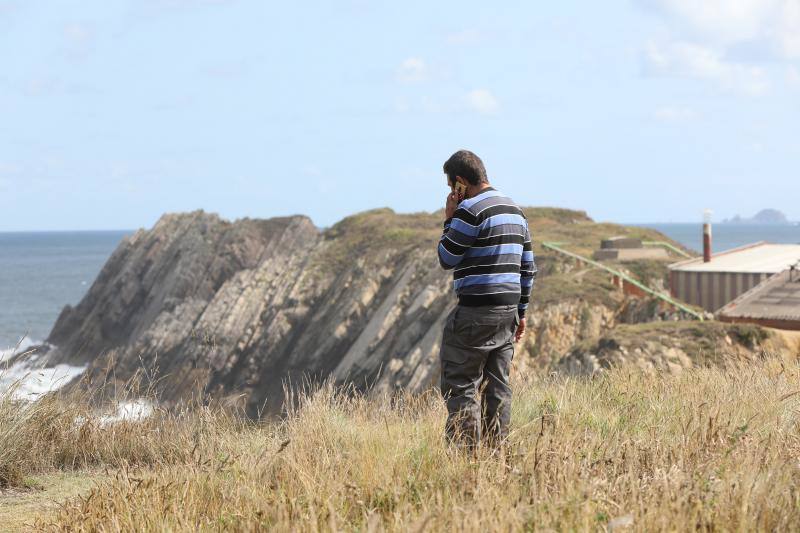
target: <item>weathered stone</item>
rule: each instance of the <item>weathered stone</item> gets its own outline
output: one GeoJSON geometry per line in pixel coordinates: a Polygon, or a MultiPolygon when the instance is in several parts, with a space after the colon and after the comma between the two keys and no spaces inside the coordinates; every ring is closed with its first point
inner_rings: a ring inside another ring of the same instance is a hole
{"type": "Polygon", "coordinates": [[[120,244],[79,306],[64,308],[47,341],[55,346],[48,355],[50,363],[66,362],[90,364],[90,373],[112,375],[123,381],[144,368],[159,378],[160,396],[168,402],[199,391],[216,396],[245,395],[252,412],[266,402],[273,411],[281,402],[284,382],[326,378],[387,387],[403,386],[416,390],[429,386],[439,372],[436,357],[443,318],[454,301],[450,288],[449,275],[438,267],[433,239],[428,246],[384,247],[378,256],[354,255],[350,263],[330,264],[330,257],[350,234],[331,239],[302,216],[257,221],[248,219],[231,223],[201,211],[182,215],[165,215],[151,231],[139,231],[120,244]]]}
{"type": "MultiPolygon", "coordinates": [[[[397,215],[388,210],[377,210],[347,218],[329,230],[318,230],[306,216],[230,222],[202,212],[163,216],[150,231],[138,231],[119,245],[80,304],[63,310],[50,335],[49,363],[88,364],[93,384],[113,379],[124,381],[141,372],[167,403],[196,394],[223,399],[243,398],[250,413],[277,411],[282,404],[284,384],[327,379],[385,392],[400,387],[417,392],[434,384],[439,374],[438,352],[443,324],[454,302],[450,274],[439,267],[436,252],[440,221],[431,215],[397,215]]],[[[621,291],[585,285],[596,292],[591,300],[578,290],[541,305],[534,294],[528,316],[528,330],[513,360],[519,372],[557,369],[578,374],[589,374],[632,360],[644,368],[676,372],[696,359],[670,337],[644,345],[613,335],[621,324],[680,318],[653,300],[624,297],[621,291]]],[[[544,269],[586,284],[586,272],[550,258],[544,269]]]]}

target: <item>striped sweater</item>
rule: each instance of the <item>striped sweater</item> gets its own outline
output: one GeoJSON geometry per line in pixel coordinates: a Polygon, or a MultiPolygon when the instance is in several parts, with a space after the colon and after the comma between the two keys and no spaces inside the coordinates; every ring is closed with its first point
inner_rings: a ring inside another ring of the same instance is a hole
{"type": "Polygon", "coordinates": [[[527,221],[522,211],[512,200],[490,186],[474,197],[461,201],[452,217],[444,222],[444,231],[438,246],[439,262],[444,269],[453,269],[454,287],[460,305],[471,306],[517,304],[519,316],[524,317],[537,272],[527,221]]]}

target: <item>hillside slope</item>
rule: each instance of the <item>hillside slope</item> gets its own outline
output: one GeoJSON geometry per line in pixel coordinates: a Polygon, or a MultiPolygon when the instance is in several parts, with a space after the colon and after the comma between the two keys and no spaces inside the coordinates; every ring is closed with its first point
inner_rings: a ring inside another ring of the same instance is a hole
{"type": "MultiPolygon", "coordinates": [[[[240,397],[253,415],[265,406],[271,412],[279,407],[284,382],[327,378],[385,390],[401,387],[419,392],[438,378],[438,346],[444,320],[454,302],[448,274],[439,268],[435,248],[440,232],[442,213],[397,214],[387,208],[351,215],[327,230],[318,229],[304,216],[229,222],[201,211],[164,216],[150,231],[141,230],[121,243],[79,305],[64,308],[49,337],[48,363],[87,364],[91,381],[125,380],[142,370],[167,403],[197,392],[219,398],[240,397]]],[[[567,243],[572,250],[588,254],[604,236],[629,235],[651,240],[668,240],[653,230],[595,223],[583,212],[561,209],[526,208],[540,272],[529,316],[530,327],[514,361],[520,369],[586,369],[585,362],[578,364],[594,343],[619,324],[682,318],[654,301],[626,298],[601,271],[576,267],[574,261],[545,252],[538,243],[549,240],[567,243]]],[[[652,262],[628,266],[643,275],[651,286],[664,285],[665,263],[652,262]]]]}

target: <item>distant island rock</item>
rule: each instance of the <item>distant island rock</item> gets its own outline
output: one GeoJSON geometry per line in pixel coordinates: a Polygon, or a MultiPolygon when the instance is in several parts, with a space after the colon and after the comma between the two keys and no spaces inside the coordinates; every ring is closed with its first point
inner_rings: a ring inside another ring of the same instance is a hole
{"type": "Polygon", "coordinates": [[[753,224],[776,225],[786,225],[791,224],[785,214],[778,210],[774,209],[763,209],[750,218],[744,218],[738,215],[737,215],[730,219],[726,219],[722,222],[725,224],[753,224]]]}

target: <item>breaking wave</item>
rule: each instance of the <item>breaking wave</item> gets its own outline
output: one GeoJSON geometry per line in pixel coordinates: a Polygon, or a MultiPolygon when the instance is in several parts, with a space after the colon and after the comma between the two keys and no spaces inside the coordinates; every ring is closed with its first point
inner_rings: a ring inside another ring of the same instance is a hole
{"type": "Polygon", "coordinates": [[[78,377],[86,370],[86,366],[76,366],[63,364],[47,367],[40,363],[37,353],[32,353],[21,360],[9,365],[8,360],[17,355],[24,354],[33,346],[42,345],[43,343],[24,338],[16,347],[0,351],[0,396],[11,393],[15,399],[34,401],[42,395],[59,389],[78,377]]]}

